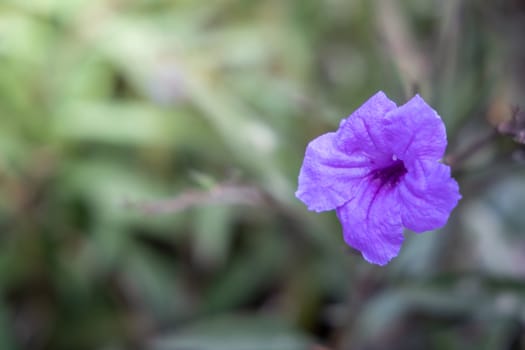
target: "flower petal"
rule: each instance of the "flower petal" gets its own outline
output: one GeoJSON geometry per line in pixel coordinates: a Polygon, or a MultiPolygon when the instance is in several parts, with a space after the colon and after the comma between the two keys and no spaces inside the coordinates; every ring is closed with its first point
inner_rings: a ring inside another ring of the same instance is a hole
{"type": "Polygon", "coordinates": [[[416,95],[404,105],[388,113],[385,118],[384,135],[385,139],[389,142],[389,148],[393,151],[395,156],[409,163],[417,159],[439,160],[443,157],[447,143],[445,126],[438,114],[418,95],[416,95]]]}
{"type": "Polygon", "coordinates": [[[404,226],[413,231],[419,233],[440,228],[444,226],[448,220],[450,213],[457,204],[461,197],[457,182],[450,175],[450,168],[442,163],[426,161],[417,161],[398,185],[398,192],[399,200],[402,206],[401,217],[404,226]]]}
{"type": "Polygon", "coordinates": [[[400,207],[396,200],[396,189],[389,186],[382,186],[364,181],[360,187],[358,195],[353,199],[337,209],[337,215],[342,225],[345,242],[349,245],[361,251],[364,258],[371,263],[385,265],[398,254],[404,239],[400,215],[400,207]]]}
{"type": "Polygon", "coordinates": [[[392,111],[396,109],[396,104],[392,101],[381,91],[379,91],[348,117],[341,122],[340,127],[337,133],[337,144],[339,148],[347,153],[352,153],[357,151],[365,154],[376,161],[380,161],[384,158],[391,158],[392,154],[390,151],[383,134],[383,120],[388,111],[392,111]]]}
{"type": "Polygon", "coordinates": [[[361,178],[367,175],[369,171],[370,161],[365,157],[355,154],[346,154],[337,148],[335,144],[336,133],[327,133],[311,141],[307,147],[303,164],[300,171],[297,191],[296,196],[306,204],[309,210],[321,211],[332,210],[350,200],[353,196],[361,178]]]}

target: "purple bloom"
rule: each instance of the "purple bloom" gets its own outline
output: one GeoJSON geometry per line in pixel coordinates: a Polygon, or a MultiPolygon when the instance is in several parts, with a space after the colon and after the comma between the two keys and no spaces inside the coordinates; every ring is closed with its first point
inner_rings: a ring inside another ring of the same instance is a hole
{"type": "Polygon", "coordinates": [[[373,264],[384,265],[398,254],[404,239],[403,226],[417,233],[440,228],[445,225],[451,212],[460,198],[458,183],[450,176],[450,168],[438,161],[443,157],[447,143],[445,127],[439,116],[418,94],[400,108],[382,92],[378,92],[346,119],[342,120],[337,131],[324,134],[309,143],[299,177],[299,183],[296,196],[312,210],[319,212],[336,209],[337,215],[342,225],[344,238],[347,244],[360,251],[365,259],[373,264]]]}

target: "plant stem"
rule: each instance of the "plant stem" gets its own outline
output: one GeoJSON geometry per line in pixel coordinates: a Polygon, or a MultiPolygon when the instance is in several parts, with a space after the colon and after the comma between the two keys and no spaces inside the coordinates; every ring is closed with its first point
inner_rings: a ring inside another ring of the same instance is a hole
{"type": "Polygon", "coordinates": [[[496,139],[499,135],[497,129],[491,129],[491,132],[483,136],[476,140],[471,144],[467,146],[464,150],[454,153],[446,155],[444,159],[444,163],[448,164],[450,167],[454,168],[458,166],[469,158],[470,158],[483,148],[488,145],[496,139]]]}

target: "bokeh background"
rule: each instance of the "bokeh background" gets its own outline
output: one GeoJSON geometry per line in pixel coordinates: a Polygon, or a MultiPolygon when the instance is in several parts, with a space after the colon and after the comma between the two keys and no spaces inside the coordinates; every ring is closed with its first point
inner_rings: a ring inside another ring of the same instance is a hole
{"type": "Polygon", "coordinates": [[[401,105],[417,91],[440,113],[448,128],[450,154],[460,152],[512,115],[512,106],[525,104],[525,5],[523,1],[391,0],[1,0],[0,13],[0,350],[138,349],[163,350],[490,349],[525,349],[525,186],[522,148],[511,139],[497,138],[466,161],[457,162],[453,168],[464,198],[443,230],[422,235],[409,233],[400,255],[384,268],[370,265],[343,243],[340,227],[334,213],[313,214],[293,197],[306,143],[318,135],[336,129],[340,120],[380,89],[401,105]]]}

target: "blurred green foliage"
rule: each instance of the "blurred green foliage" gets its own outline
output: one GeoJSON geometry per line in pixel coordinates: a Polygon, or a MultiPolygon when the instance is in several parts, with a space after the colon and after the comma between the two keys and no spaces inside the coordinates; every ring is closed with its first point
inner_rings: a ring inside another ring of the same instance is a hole
{"type": "Polygon", "coordinates": [[[294,350],[303,349],[517,349],[525,347],[525,234],[523,217],[525,178],[516,160],[524,155],[512,142],[503,141],[482,151],[477,158],[457,171],[464,199],[445,230],[418,236],[408,233],[401,255],[385,268],[370,266],[344,245],[335,215],[310,213],[293,196],[305,146],[313,137],[337,127],[339,121],[379,89],[401,104],[417,90],[439,111],[448,126],[451,151],[459,149],[508,114],[507,105],[524,102],[523,42],[525,8],[519,1],[221,0],[2,0],[0,12],[0,349],[294,350]]]}

